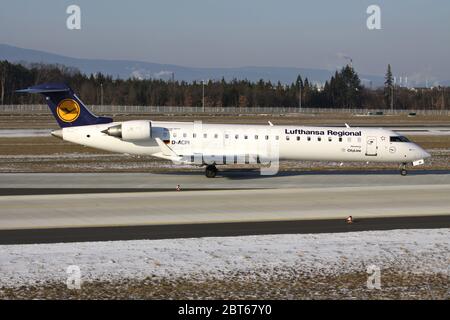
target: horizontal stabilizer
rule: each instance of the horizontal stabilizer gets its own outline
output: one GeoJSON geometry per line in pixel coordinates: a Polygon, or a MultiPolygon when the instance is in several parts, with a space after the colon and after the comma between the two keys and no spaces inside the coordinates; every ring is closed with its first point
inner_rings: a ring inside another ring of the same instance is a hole
{"type": "Polygon", "coordinates": [[[45,84],[37,85],[26,89],[16,90],[16,92],[21,93],[46,93],[65,92],[69,92],[71,88],[64,84],[58,83],[47,83],[45,84]]]}

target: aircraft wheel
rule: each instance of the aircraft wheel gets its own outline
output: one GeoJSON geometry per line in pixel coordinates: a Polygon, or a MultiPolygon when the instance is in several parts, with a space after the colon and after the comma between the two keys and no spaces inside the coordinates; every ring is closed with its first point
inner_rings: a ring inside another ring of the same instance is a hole
{"type": "Polygon", "coordinates": [[[400,173],[402,176],[406,176],[408,172],[407,173],[406,164],[404,164],[401,166],[400,173]]]}
{"type": "Polygon", "coordinates": [[[215,177],[217,172],[217,168],[213,165],[208,165],[206,168],[205,173],[206,177],[210,178],[214,178],[215,177]]]}

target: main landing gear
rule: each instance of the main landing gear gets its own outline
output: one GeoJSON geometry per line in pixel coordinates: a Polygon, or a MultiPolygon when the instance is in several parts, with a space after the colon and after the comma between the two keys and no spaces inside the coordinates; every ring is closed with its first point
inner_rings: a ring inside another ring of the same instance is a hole
{"type": "Polygon", "coordinates": [[[215,165],[207,165],[206,168],[205,173],[206,177],[210,178],[214,178],[215,177],[218,170],[217,169],[215,165]]]}
{"type": "Polygon", "coordinates": [[[403,163],[400,168],[400,173],[402,176],[406,176],[408,172],[406,168],[406,165],[408,164],[404,163],[403,163]]]}

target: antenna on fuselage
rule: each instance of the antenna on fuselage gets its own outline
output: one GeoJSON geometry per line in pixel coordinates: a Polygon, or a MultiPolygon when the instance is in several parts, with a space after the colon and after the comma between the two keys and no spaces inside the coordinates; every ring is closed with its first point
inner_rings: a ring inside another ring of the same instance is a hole
{"type": "Polygon", "coordinates": [[[350,127],[346,122],[345,124],[346,128],[350,128],[350,127]]]}
{"type": "Polygon", "coordinates": [[[270,126],[274,126],[272,122],[270,121],[268,121],[268,122],[270,126]]]}

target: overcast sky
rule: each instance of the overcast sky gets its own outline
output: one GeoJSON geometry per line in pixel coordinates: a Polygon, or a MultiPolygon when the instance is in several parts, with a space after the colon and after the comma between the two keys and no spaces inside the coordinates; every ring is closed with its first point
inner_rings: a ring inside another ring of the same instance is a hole
{"type": "Polygon", "coordinates": [[[334,69],[345,64],[344,55],[352,56],[357,71],[370,74],[384,74],[387,63],[392,63],[394,74],[412,77],[419,74],[442,80],[450,80],[450,0],[444,0],[339,0],[220,0],[112,0],[79,0],[75,1],[49,0],[0,0],[0,42],[21,47],[47,51],[74,57],[118,59],[134,59],[152,62],[205,67],[251,66],[286,66],[334,69]],[[81,30],[67,30],[66,25],[66,9],[71,3],[81,6],[81,30]],[[368,30],[366,9],[372,3],[381,7],[381,30],[368,30]]]}

